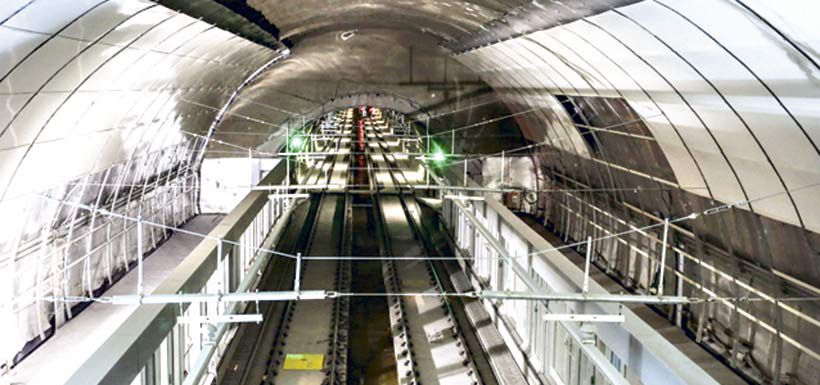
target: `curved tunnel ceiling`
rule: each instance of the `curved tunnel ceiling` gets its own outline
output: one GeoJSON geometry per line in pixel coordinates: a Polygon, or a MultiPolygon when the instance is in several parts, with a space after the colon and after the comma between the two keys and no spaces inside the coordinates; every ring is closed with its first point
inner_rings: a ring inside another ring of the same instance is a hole
{"type": "MultiPolygon", "coordinates": [[[[817,29],[798,30],[800,23],[792,25],[793,34],[784,37],[783,32],[732,2],[711,2],[708,8],[702,2],[647,1],[546,30],[461,53],[457,59],[477,71],[509,100],[515,110],[540,109],[553,123],[546,126],[537,121],[523,126],[538,127],[531,135],[536,142],[554,138],[556,146],[567,152],[585,151],[578,131],[563,131],[562,111],[552,94],[623,98],[640,114],[670,163],[676,180],[671,184],[696,194],[724,202],[755,201],[743,207],[815,232],[820,231],[820,210],[817,190],[809,187],[820,184],[820,120],[816,107],[820,94],[817,81],[820,72],[814,52],[799,50],[799,46],[818,47],[817,29]]],[[[800,19],[799,10],[786,7],[775,9],[751,1],[761,13],[780,12],[778,19],[800,19]]]]}
{"type": "MultiPolygon", "coordinates": [[[[219,131],[250,124],[238,116],[266,116],[275,124],[346,95],[385,92],[427,105],[443,96],[427,87],[414,87],[411,80],[469,83],[464,92],[482,87],[478,77],[490,83],[514,111],[538,110],[516,118],[534,142],[555,136],[558,149],[589,156],[578,133],[564,129],[568,118],[557,107],[553,94],[621,97],[627,100],[646,122],[665,154],[677,180],[669,182],[693,193],[727,203],[776,195],[747,206],[772,218],[816,232],[820,230],[820,211],[815,190],[786,191],[819,182],[818,117],[814,107],[818,96],[817,33],[802,8],[793,3],[773,8],[760,1],[720,1],[705,7],[699,2],[644,1],[491,45],[457,53],[445,71],[448,52],[438,44],[477,31],[521,2],[482,1],[453,3],[436,1],[337,2],[259,1],[248,2],[280,30],[281,36],[298,39],[291,56],[259,76],[234,102],[219,131]],[[358,27],[353,37],[342,38],[348,23],[358,27]],[[415,51],[414,71],[409,70],[410,45],[415,51]]],[[[280,54],[147,1],[36,1],[5,2],[1,16],[4,51],[1,83],[5,108],[1,140],[3,200],[7,200],[105,169],[111,165],[185,141],[179,131],[208,132],[204,128],[247,76],[280,54]],[[104,149],[95,156],[49,167],[52,154],[78,152],[83,147],[104,149]]]]}
{"type": "MultiPolygon", "coordinates": [[[[438,1],[333,2],[257,1],[248,2],[280,30],[281,36],[297,39],[292,56],[259,76],[235,101],[220,129],[230,132],[229,127],[250,125],[241,116],[261,116],[274,124],[346,95],[384,92],[399,95],[426,106],[444,95],[411,84],[411,80],[469,82],[465,92],[481,88],[478,76],[489,82],[514,110],[539,109],[517,119],[535,142],[564,135],[556,147],[588,156],[579,134],[555,128],[567,125],[567,117],[557,109],[553,94],[625,97],[647,122],[675,172],[674,184],[702,196],[729,203],[774,194],[818,181],[818,118],[810,103],[817,100],[817,34],[798,7],[786,5],[774,9],[758,1],[722,1],[705,8],[698,2],[647,1],[457,54],[444,70],[449,53],[438,44],[470,32],[488,34],[481,28],[521,4],[517,1],[442,2],[438,1]],[[359,27],[346,40],[347,23],[359,27]],[[739,31],[755,39],[741,40],[732,37],[739,31]],[[413,64],[409,63],[411,45],[415,55],[413,64]]],[[[42,1],[6,3],[2,20],[5,49],[2,83],[6,112],[2,120],[3,198],[11,198],[93,172],[133,156],[136,139],[111,136],[112,127],[159,127],[186,125],[199,134],[240,82],[278,54],[203,23],[146,1],[42,1]],[[82,135],[82,145],[128,146],[129,150],[100,152],[115,155],[33,177],[53,153],[82,135]],[[132,116],[145,107],[166,111],[162,116],[132,116]],[[125,109],[126,97],[152,101],[125,109]],[[105,103],[115,103],[120,115],[105,103]]],[[[820,214],[813,190],[782,194],[751,205],[772,218],[820,232],[820,214]]],[[[263,134],[272,127],[256,128],[263,134]]]]}
{"type": "Polygon", "coordinates": [[[351,29],[385,28],[410,30],[435,36],[445,40],[451,40],[461,35],[478,29],[484,24],[503,15],[509,10],[528,1],[525,0],[466,0],[462,1],[416,0],[344,1],[302,0],[249,0],[248,4],[261,12],[268,20],[279,28],[281,38],[290,38],[296,44],[305,36],[309,36],[318,31],[324,32],[351,29]]]}
{"type": "MultiPolygon", "coordinates": [[[[460,104],[463,97],[488,87],[474,72],[449,57],[450,51],[442,47],[442,43],[480,29],[482,25],[525,3],[521,0],[440,1],[436,0],[415,1],[395,0],[369,2],[355,1],[275,1],[253,0],[246,4],[266,17],[269,23],[276,26],[282,38],[292,42],[292,55],[271,71],[266,72],[243,93],[242,99],[233,104],[222,126],[224,132],[251,132],[237,139],[244,146],[255,147],[265,142],[269,133],[275,135],[276,127],[294,117],[317,111],[322,106],[334,105],[338,99],[356,95],[394,95],[401,99],[413,100],[420,108],[443,103],[460,104]],[[252,122],[247,116],[262,116],[262,122],[252,122]]],[[[211,151],[230,151],[218,144],[212,144],[211,151]]],[[[402,103],[383,106],[403,111],[402,103]]],[[[276,147],[277,141],[266,145],[276,147]]]]}
{"type": "MultiPolygon", "coordinates": [[[[242,146],[255,147],[266,141],[264,134],[277,133],[277,125],[314,111],[324,105],[332,105],[334,101],[354,95],[394,95],[401,99],[411,100],[420,107],[443,102],[456,103],[460,96],[487,87],[475,74],[448,56],[448,52],[438,45],[436,37],[409,30],[361,29],[353,36],[344,40],[337,31],[310,36],[294,45],[292,55],[276,65],[275,69],[264,73],[245,89],[240,99],[234,103],[216,135],[222,139],[237,131],[258,133],[262,135],[236,138],[242,146]],[[259,117],[263,122],[250,120],[246,117],[259,117]]],[[[384,106],[403,111],[403,103],[384,106]]],[[[302,120],[297,119],[293,123],[298,125],[302,120]]]]}
{"type": "MultiPolygon", "coordinates": [[[[537,108],[567,124],[563,113],[555,114],[556,102],[548,97],[553,94],[624,97],[644,117],[668,158],[677,180],[672,184],[724,202],[733,202],[784,193],[750,205],[779,220],[820,232],[820,206],[814,204],[816,193],[810,189],[787,194],[782,192],[820,181],[817,143],[820,138],[817,115],[810,106],[817,96],[815,51],[816,37],[798,12],[787,5],[774,10],[761,2],[717,2],[706,8],[702,2],[648,1],[458,54],[455,58],[469,69],[460,70],[465,78],[475,70],[519,111],[537,108]],[[784,31],[771,24],[783,24],[783,20],[796,20],[784,31]],[[739,30],[749,40],[734,39],[739,30]]],[[[266,92],[277,92],[278,86],[292,90],[308,90],[303,99],[321,103],[329,99],[323,91],[309,92],[327,86],[332,95],[379,90],[382,80],[402,76],[402,50],[411,42],[430,50],[421,56],[440,58],[446,53],[436,52],[436,39],[421,39],[405,28],[404,18],[423,32],[449,40],[503,15],[500,9],[512,9],[516,4],[462,4],[446,6],[437,1],[340,2],[301,3],[258,1],[249,2],[280,28],[283,37],[305,36],[289,59],[249,90],[264,100],[266,92]],[[347,23],[360,26],[359,35],[343,42],[337,32],[349,27],[347,23]],[[367,29],[393,22],[398,30],[367,29]],[[293,86],[305,79],[318,84],[293,86]]],[[[556,146],[586,156],[581,136],[572,132],[556,146]]],[[[533,140],[542,141],[551,131],[538,121],[522,125],[542,132],[532,134],[533,140]]],[[[281,98],[270,97],[270,104],[279,105],[281,98]]],[[[533,119],[536,113],[519,120],[533,119]]]]}

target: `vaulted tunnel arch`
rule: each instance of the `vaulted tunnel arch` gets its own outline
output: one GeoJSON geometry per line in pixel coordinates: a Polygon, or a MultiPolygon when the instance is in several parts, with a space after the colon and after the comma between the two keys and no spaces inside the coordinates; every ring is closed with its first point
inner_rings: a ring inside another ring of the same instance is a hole
{"type": "MultiPolygon", "coordinates": [[[[427,122],[442,146],[459,155],[490,155],[469,174],[495,187],[515,184],[514,176],[498,174],[499,152],[531,162],[526,173],[543,193],[519,211],[567,244],[648,225],[650,238],[629,235],[596,245],[600,268],[627,291],[648,292],[656,278],[657,262],[636,262],[645,250],[657,250],[663,218],[676,219],[670,253],[678,277],[666,283],[681,295],[724,297],[763,296],[771,301],[655,307],[736,375],[751,383],[809,383],[818,377],[820,310],[816,301],[785,304],[771,298],[816,297],[820,292],[820,89],[820,33],[814,24],[820,8],[812,1],[716,0],[578,0],[566,2],[505,0],[274,1],[262,0],[9,0],[0,5],[0,278],[0,300],[11,305],[0,316],[0,358],[10,370],[82,310],[72,304],[41,301],[35,297],[81,296],[106,290],[136,262],[136,228],[102,214],[99,209],[178,227],[197,216],[204,159],[242,158],[249,152],[279,152],[287,132],[339,109],[367,105],[400,112],[422,133],[427,122]]],[[[167,228],[147,230],[151,250],[173,235],[167,228]]]]}

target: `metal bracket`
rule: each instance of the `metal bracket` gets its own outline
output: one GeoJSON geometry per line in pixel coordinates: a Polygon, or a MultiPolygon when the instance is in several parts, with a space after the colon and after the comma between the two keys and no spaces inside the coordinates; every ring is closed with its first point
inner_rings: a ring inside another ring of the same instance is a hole
{"type": "Polygon", "coordinates": [[[260,323],[263,319],[262,314],[230,314],[228,315],[202,316],[183,316],[177,317],[177,322],[181,324],[207,324],[230,323],[260,323]]]}
{"type": "Polygon", "coordinates": [[[625,321],[625,316],[622,314],[573,314],[569,313],[563,314],[549,313],[542,316],[543,320],[548,321],[561,321],[584,322],[618,323],[621,323],[625,321]]]}

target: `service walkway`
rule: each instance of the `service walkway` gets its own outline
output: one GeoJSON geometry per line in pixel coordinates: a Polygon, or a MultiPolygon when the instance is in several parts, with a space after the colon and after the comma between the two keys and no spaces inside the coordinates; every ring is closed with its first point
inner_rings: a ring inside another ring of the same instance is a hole
{"type": "MultiPolygon", "coordinates": [[[[748,384],[740,376],[718,360],[686,335],[683,330],[644,304],[626,304],[626,306],[702,369],[722,385],[739,385],[748,384]]],[[[617,282],[598,268],[594,268],[590,273],[590,279],[599,284],[611,293],[622,292],[626,290],[617,282]]],[[[554,245],[562,246],[566,244],[558,237],[551,233],[533,217],[524,215],[521,219],[547,241],[554,245]]],[[[562,249],[562,254],[571,260],[579,269],[584,269],[585,257],[572,249],[562,249]]]]}
{"type": "MultiPolygon", "coordinates": [[[[139,306],[133,305],[122,305],[116,306],[95,303],[91,305],[59,329],[51,338],[13,369],[10,378],[10,384],[43,385],[52,385],[60,383],[71,376],[114,332],[139,306]]],[[[172,236],[144,260],[144,290],[149,293],[160,284],[189,253],[203,240],[200,236],[177,233],[172,236]]],[[[195,217],[183,226],[183,229],[199,233],[209,233],[219,222],[223,215],[201,215],[195,217]]],[[[134,294],[137,284],[136,269],[132,269],[108,290],[104,295],[134,294]]]]}

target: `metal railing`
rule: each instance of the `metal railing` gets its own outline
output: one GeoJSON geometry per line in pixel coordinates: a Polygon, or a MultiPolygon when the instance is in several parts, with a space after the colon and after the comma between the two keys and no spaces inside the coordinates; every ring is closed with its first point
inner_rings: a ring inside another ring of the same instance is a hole
{"type": "MultiPolygon", "coordinates": [[[[218,360],[232,334],[226,323],[219,323],[216,328],[178,324],[178,317],[188,315],[191,323],[206,322],[208,318],[237,315],[247,304],[233,303],[184,304],[178,303],[162,303],[150,306],[139,306],[132,315],[121,324],[117,331],[127,330],[128,343],[112,338],[106,341],[66,383],[71,384],[104,383],[129,383],[138,375],[152,375],[137,370],[155,359],[153,352],[170,341],[181,350],[179,357],[170,355],[168,365],[147,365],[152,368],[174,368],[173,383],[197,384],[207,383],[213,374],[211,362],[218,360]],[[194,331],[189,334],[182,330],[194,331]]],[[[153,296],[204,293],[239,293],[252,287],[259,278],[259,272],[275,254],[271,248],[285,226],[298,198],[285,195],[278,199],[272,199],[267,191],[250,191],[242,200],[171,273],[147,298],[153,296]]],[[[259,182],[274,185],[285,179],[285,166],[283,161],[259,182]]]]}
{"type": "MultiPolygon", "coordinates": [[[[466,199],[455,199],[470,192],[444,189],[442,194],[455,196],[443,200],[443,216],[452,233],[462,261],[473,272],[473,285],[510,295],[482,300],[489,311],[498,314],[498,326],[511,348],[517,347],[521,353],[517,358],[521,367],[528,367],[531,381],[583,384],[599,383],[620,384],[632,383],[631,379],[656,376],[663,371],[672,383],[702,383],[717,384],[715,380],[628,308],[623,307],[618,298],[627,296],[609,293],[590,279],[583,266],[577,266],[509,210],[486,193],[466,199]],[[641,360],[650,359],[650,363],[621,365],[633,359],[631,351],[620,344],[619,339],[631,336],[637,341],[636,349],[643,351],[641,360]],[[563,293],[571,293],[590,298],[586,301],[562,304],[550,299],[563,293]],[[529,292],[528,299],[516,301],[514,293],[529,292]],[[593,299],[602,296],[613,301],[607,303],[593,299]],[[613,335],[624,336],[613,339],[613,335]]],[[[449,180],[462,180],[459,170],[450,169],[443,172],[449,180]]],[[[643,297],[666,299],[678,298],[657,292],[643,297]]],[[[447,185],[444,179],[434,178],[439,185],[447,185]]]]}

